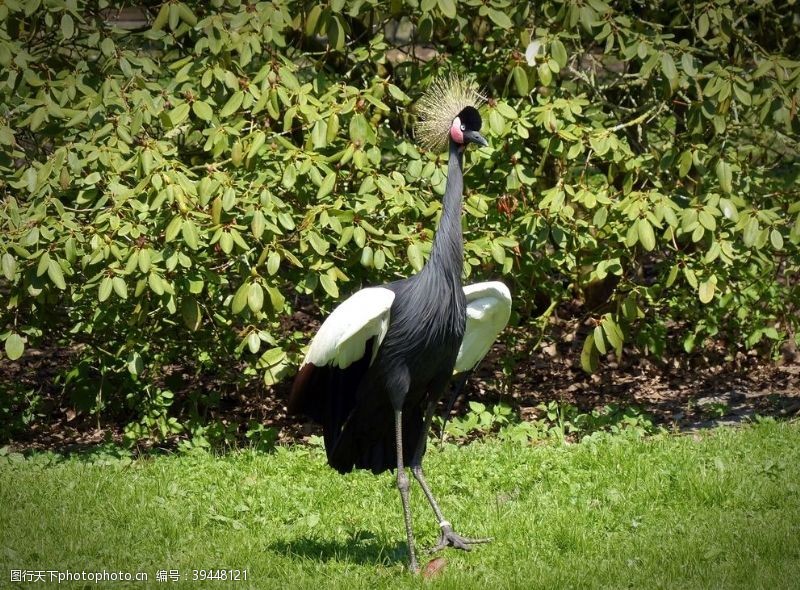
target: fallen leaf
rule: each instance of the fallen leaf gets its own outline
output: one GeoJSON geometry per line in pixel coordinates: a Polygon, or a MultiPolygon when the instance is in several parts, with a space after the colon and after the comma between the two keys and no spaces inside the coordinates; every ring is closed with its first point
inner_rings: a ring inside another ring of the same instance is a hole
{"type": "Polygon", "coordinates": [[[422,577],[426,579],[430,579],[440,575],[442,571],[446,565],[446,559],[443,557],[436,557],[427,563],[423,569],[421,573],[422,577]]]}

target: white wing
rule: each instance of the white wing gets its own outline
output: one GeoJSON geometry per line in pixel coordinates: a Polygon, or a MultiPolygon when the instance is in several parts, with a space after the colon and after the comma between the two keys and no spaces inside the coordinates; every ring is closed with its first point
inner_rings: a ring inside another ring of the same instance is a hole
{"type": "Polygon", "coordinates": [[[457,358],[454,372],[459,373],[473,369],[483,358],[489,350],[500,332],[506,325],[509,319],[511,310],[511,296],[509,290],[502,282],[484,282],[464,287],[467,303],[467,317],[465,334],[457,358]]]}
{"type": "Polygon", "coordinates": [[[318,367],[330,365],[343,369],[364,356],[367,342],[372,338],[377,337],[377,341],[373,348],[373,359],[388,329],[391,306],[395,295],[391,290],[381,287],[372,287],[360,290],[336,307],[330,315],[323,323],[310,345],[304,364],[311,363],[318,367]]]}

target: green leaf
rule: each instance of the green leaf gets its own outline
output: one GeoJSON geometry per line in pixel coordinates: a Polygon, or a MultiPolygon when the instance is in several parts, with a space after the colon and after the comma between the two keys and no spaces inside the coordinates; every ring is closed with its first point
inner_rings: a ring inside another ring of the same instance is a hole
{"type": "Polygon", "coordinates": [[[248,307],[254,312],[258,312],[262,309],[264,300],[264,294],[262,286],[257,281],[250,284],[248,291],[247,300],[248,307]]]}
{"type": "Polygon", "coordinates": [[[490,248],[492,256],[497,263],[502,265],[505,261],[506,255],[505,249],[496,241],[492,241],[490,248]]]}
{"type": "Polygon", "coordinates": [[[685,177],[688,173],[691,168],[693,161],[693,157],[691,151],[687,150],[682,153],[680,157],[679,162],[678,172],[680,177],[685,177]]]}
{"type": "Polygon", "coordinates": [[[653,228],[649,221],[645,218],[640,218],[637,223],[638,236],[640,244],[648,251],[652,251],[655,247],[656,242],[653,228]]]}
{"type": "Polygon", "coordinates": [[[128,370],[132,375],[137,376],[141,374],[144,369],[144,365],[143,360],[140,353],[134,351],[129,353],[126,364],[128,370]]]}
{"type": "Polygon", "coordinates": [[[110,37],[105,37],[102,41],[100,45],[101,50],[103,54],[107,57],[112,57],[115,52],[115,45],[113,41],[110,37]]]}
{"type": "Polygon", "coordinates": [[[419,272],[423,267],[424,261],[421,249],[418,243],[415,242],[408,245],[407,251],[407,255],[409,262],[415,271],[419,272]]]}
{"type": "Polygon", "coordinates": [[[382,270],[385,265],[385,259],[386,261],[385,253],[383,249],[379,249],[374,252],[373,259],[373,267],[378,270],[382,270]]]}
{"type": "Polygon", "coordinates": [[[246,251],[249,247],[240,232],[235,228],[231,228],[229,234],[235,244],[236,243],[241,249],[246,251]]]}
{"type": "Polygon", "coordinates": [[[64,39],[68,39],[72,37],[75,31],[74,22],[71,15],[69,13],[65,13],[62,17],[60,25],[61,32],[64,39]]]}
{"type": "Polygon", "coordinates": [[[223,195],[222,203],[222,207],[225,212],[230,211],[236,204],[237,198],[236,191],[233,187],[229,187],[225,191],[223,195]]]}
{"type": "Polygon", "coordinates": [[[315,150],[323,149],[327,144],[327,123],[323,120],[318,120],[314,125],[311,132],[312,144],[315,150]]]}
{"type": "Polygon", "coordinates": [[[320,283],[327,294],[331,297],[335,299],[339,298],[339,292],[338,287],[335,281],[327,274],[323,274],[319,276],[320,283]]]}
{"type": "Polygon", "coordinates": [[[593,217],[592,224],[598,228],[602,228],[606,224],[608,213],[608,209],[605,207],[600,207],[595,213],[593,217]]]}
{"type": "Polygon", "coordinates": [[[710,24],[708,15],[706,11],[702,11],[700,15],[697,22],[697,33],[699,37],[704,38],[708,32],[710,24]]]}
{"type": "Polygon", "coordinates": [[[262,131],[257,131],[253,135],[251,144],[247,154],[247,159],[253,158],[264,144],[266,139],[266,134],[262,131]]]}
{"type": "Polygon", "coordinates": [[[716,219],[705,209],[701,209],[698,214],[698,220],[701,225],[710,231],[714,231],[716,228],[716,219]]]}
{"type": "Polygon", "coordinates": [[[698,281],[695,272],[691,269],[685,266],[683,269],[684,276],[691,287],[696,289],[698,286],[698,281]]]}
{"type": "Polygon", "coordinates": [[[277,217],[280,224],[286,229],[290,231],[295,230],[295,224],[291,216],[286,212],[280,212],[277,217]]]}
{"type": "Polygon", "coordinates": [[[251,222],[251,231],[253,235],[256,239],[260,239],[264,231],[266,226],[266,222],[263,214],[260,210],[256,210],[253,215],[251,222]]]}
{"type": "Polygon", "coordinates": [[[5,352],[10,360],[14,361],[20,358],[23,354],[25,346],[25,342],[19,334],[13,332],[8,335],[5,341],[5,352]]]}
{"type": "Polygon", "coordinates": [[[49,254],[45,250],[40,257],[37,267],[36,276],[39,277],[43,276],[48,270],[51,260],[49,254]]]}
{"type": "Polygon", "coordinates": [[[715,275],[711,275],[707,280],[700,283],[698,287],[698,293],[700,301],[705,304],[710,302],[713,298],[715,290],[717,280],[715,275]]]}
{"type": "Polygon", "coordinates": [[[197,228],[191,219],[185,219],[181,226],[181,233],[184,241],[192,250],[197,250],[199,246],[199,238],[197,228]]]}
{"type": "Polygon", "coordinates": [[[332,143],[336,140],[340,126],[339,116],[335,113],[332,113],[327,122],[326,127],[326,135],[325,139],[328,144],[332,143]]]}
{"type": "Polygon", "coordinates": [[[720,198],[719,203],[719,207],[725,217],[730,220],[735,222],[738,221],[739,217],[738,209],[736,207],[733,202],[728,199],[724,198],[720,198]]]}
{"type": "Polygon", "coordinates": [[[330,194],[334,187],[336,179],[336,175],[334,172],[330,172],[324,179],[319,188],[316,195],[316,199],[319,200],[325,197],[330,194]]]}
{"type": "Polygon", "coordinates": [[[148,248],[144,248],[139,251],[138,261],[138,266],[140,271],[145,274],[149,272],[151,261],[150,251],[148,248]]]}
{"type": "Polygon", "coordinates": [[[743,234],[743,240],[746,246],[752,247],[755,243],[760,231],[760,228],[757,217],[751,216],[745,224],[743,234]]]}
{"type": "Polygon", "coordinates": [[[237,290],[232,300],[232,312],[236,314],[240,313],[248,304],[250,284],[245,281],[237,290]]]}
{"type": "Polygon", "coordinates": [[[197,117],[202,120],[207,121],[211,121],[213,115],[213,111],[210,105],[203,101],[197,99],[192,105],[192,110],[197,117]]]}
{"type": "Polygon", "coordinates": [[[320,16],[323,11],[323,6],[316,4],[312,6],[307,15],[305,26],[305,32],[307,36],[314,36],[319,32],[320,24],[320,16]]]}
{"type": "Polygon", "coordinates": [[[551,42],[550,47],[550,54],[556,62],[560,68],[566,67],[568,60],[568,55],[565,47],[561,41],[556,38],[551,42]]]}
{"type": "Polygon", "coordinates": [[[327,252],[329,248],[329,243],[324,239],[317,233],[311,230],[308,235],[308,240],[312,247],[320,256],[324,256],[327,252]]]}
{"type": "Polygon", "coordinates": [[[402,103],[406,103],[410,101],[410,99],[407,94],[406,94],[399,88],[393,84],[388,84],[388,89],[391,96],[396,100],[402,103]]]}
{"type": "Polygon", "coordinates": [[[504,131],[505,125],[504,119],[500,113],[495,109],[494,109],[489,112],[489,122],[491,130],[495,135],[502,135],[504,131]]]}
{"type": "Polygon", "coordinates": [[[549,86],[552,82],[552,71],[546,63],[541,63],[537,68],[538,78],[543,86],[549,86]]]}
{"type": "Polygon", "coordinates": [[[685,352],[690,353],[694,350],[695,346],[696,334],[692,333],[688,333],[684,339],[683,345],[685,352]]]}
{"type": "Polygon", "coordinates": [[[192,331],[196,331],[200,326],[202,319],[201,310],[197,301],[194,297],[184,297],[181,303],[181,315],[185,325],[192,331]]]}
{"type": "Polygon", "coordinates": [[[240,90],[233,93],[219,112],[219,117],[223,119],[228,117],[238,110],[241,106],[244,98],[244,93],[240,90]]]}
{"type": "Polygon", "coordinates": [[[356,244],[359,248],[363,248],[366,243],[366,232],[364,228],[359,225],[354,227],[353,238],[356,244]]]}
{"type": "Polygon", "coordinates": [[[688,76],[693,77],[697,76],[697,71],[694,65],[694,60],[692,55],[688,52],[684,52],[681,56],[681,61],[683,70],[688,76]]]}
{"type": "Polygon", "coordinates": [[[365,246],[362,250],[360,261],[361,265],[368,268],[373,266],[374,252],[372,246],[365,246]]]}
{"type": "Polygon", "coordinates": [[[678,72],[671,54],[664,52],[661,56],[661,69],[665,76],[673,86],[677,82],[678,76],[678,72]]]}
{"type": "Polygon", "coordinates": [[[125,300],[127,299],[127,287],[124,279],[119,276],[115,276],[112,280],[112,284],[114,292],[122,299],[125,300]]]}
{"type": "Polygon", "coordinates": [[[528,81],[527,74],[521,66],[515,66],[512,70],[512,75],[517,93],[521,96],[525,96],[529,93],[528,85],[528,81]]]}
{"type": "Polygon", "coordinates": [[[171,3],[166,2],[162,4],[160,9],[154,21],[152,26],[152,30],[158,31],[164,28],[168,21],[171,3]]]}
{"type": "Polygon", "coordinates": [[[500,101],[495,105],[495,109],[505,118],[509,120],[516,120],[519,116],[513,107],[506,102],[500,101]]]}
{"type": "Polygon", "coordinates": [[[50,259],[47,269],[48,276],[53,283],[57,288],[62,290],[66,289],[66,285],[62,269],[56,260],[50,259]]]}
{"type": "Polygon", "coordinates": [[[734,93],[736,97],[739,102],[746,106],[750,106],[752,103],[752,98],[749,92],[744,88],[736,84],[733,87],[734,93]]]}
{"type": "Polygon", "coordinates": [[[278,271],[280,267],[280,263],[281,259],[279,254],[275,251],[271,251],[269,255],[267,261],[267,271],[269,275],[275,275],[278,271]]]}
{"type": "Polygon", "coordinates": [[[164,294],[165,291],[163,279],[157,274],[155,272],[151,272],[148,276],[148,284],[150,288],[155,294],[160,296],[164,294]]]}
{"type": "Polygon", "coordinates": [[[253,331],[248,335],[247,340],[247,345],[249,350],[252,354],[256,354],[259,350],[261,344],[261,340],[259,337],[257,332],[253,331]]]}
{"type": "Polygon", "coordinates": [[[282,184],[284,188],[289,189],[293,187],[296,181],[297,170],[295,166],[290,162],[285,168],[283,173],[282,180],[282,184]]]}
{"type": "Polygon", "coordinates": [[[611,138],[605,131],[599,135],[594,135],[590,137],[590,145],[595,152],[598,156],[602,156],[607,153],[611,146],[611,138]]]}
{"type": "Polygon", "coordinates": [[[98,301],[103,302],[108,299],[112,291],[113,286],[113,282],[111,277],[106,276],[101,280],[98,291],[98,301]]]}
{"type": "Polygon", "coordinates": [[[197,18],[188,6],[183,2],[179,2],[177,6],[178,6],[178,10],[181,20],[182,20],[191,26],[195,26],[197,23],[197,18]]]}
{"type": "Polygon", "coordinates": [[[180,125],[188,116],[190,109],[190,105],[187,103],[182,103],[174,108],[170,113],[169,117],[173,127],[180,125]]]}
{"type": "Polygon", "coordinates": [[[285,298],[279,290],[272,286],[268,286],[267,289],[270,299],[271,305],[274,310],[279,312],[282,311],[285,303],[285,298]]]}
{"type": "Polygon", "coordinates": [[[332,15],[328,18],[326,30],[327,30],[328,41],[331,48],[337,51],[341,51],[345,46],[345,32],[344,27],[339,17],[335,15],[332,15]]]}
{"type": "Polygon", "coordinates": [[[581,366],[585,372],[592,373],[596,370],[599,364],[598,352],[595,346],[594,339],[594,335],[590,333],[587,337],[584,343],[580,358],[581,362],[581,366]]]}
{"type": "Polygon", "coordinates": [[[172,219],[165,229],[165,241],[169,242],[175,239],[175,238],[181,230],[183,223],[183,217],[177,213],[172,219]]]}
{"type": "MultiPolygon", "coordinates": [[[[621,355],[624,340],[622,331],[617,323],[612,318],[609,313],[603,320],[601,324],[602,328],[607,340],[614,348],[618,356],[621,355]]],[[[633,303],[635,314],[635,301],[631,300],[633,303]]]]}
{"type": "Polygon", "coordinates": [[[349,131],[351,140],[359,145],[363,145],[367,143],[374,143],[375,136],[367,120],[363,114],[357,112],[351,119],[349,126],[349,131]]]}
{"type": "Polygon", "coordinates": [[[730,164],[721,159],[719,159],[716,166],[716,172],[721,189],[726,193],[730,194],[732,191],[732,172],[730,164]]]}
{"type": "Polygon", "coordinates": [[[779,230],[774,227],[770,232],[770,240],[773,247],[777,250],[783,249],[784,243],[783,237],[779,230]]]}
{"type": "Polygon", "coordinates": [[[593,331],[594,344],[600,354],[606,354],[607,352],[602,326],[600,325],[596,325],[593,331]]]}
{"type": "Polygon", "coordinates": [[[9,281],[13,281],[16,271],[17,265],[16,260],[14,256],[8,252],[5,252],[2,257],[2,270],[3,274],[9,281]]]}
{"type": "Polygon", "coordinates": [[[439,8],[444,15],[448,18],[453,19],[457,16],[456,0],[438,0],[438,4],[439,8]]]}
{"type": "Polygon", "coordinates": [[[505,12],[489,7],[488,10],[488,14],[491,20],[498,26],[504,29],[508,29],[512,28],[513,24],[511,20],[505,12]]]}

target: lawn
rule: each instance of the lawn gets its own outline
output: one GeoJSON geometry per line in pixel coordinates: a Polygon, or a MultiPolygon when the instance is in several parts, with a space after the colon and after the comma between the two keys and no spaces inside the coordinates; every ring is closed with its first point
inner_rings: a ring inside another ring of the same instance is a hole
{"type": "MultiPolygon", "coordinates": [[[[0,457],[0,588],[10,583],[11,570],[118,571],[148,573],[150,582],[106,583],[95,587],[340,588],[791,588],[800,577],[800,425],[767,421],[742,428],[709,430],[696,435],[661,435],[645,441],[619,436],[571,445],[549,444],[528,447],[492,439],[463,446],[434,444],[427,457],[428,476],[447,516],[462,534],[494,537],[494,542],[467,553],[446,550],[447,565],[439,577],[425,581],[404,572],[406,555],[400,504],[393,477],[356,473],[343,478],[325,467],[323,450],[315,447],[279,448],[272,454],[243,451],[220,456],[201,454],[155,456],[133,461],[102,454],[64,459],[47,453],[23,460],[18,456],[0,457]],[[247,581],[192,582],[193,569],[246,569],[247,581]],[[156,582],[158,570],[178,570],[182,581],[156,582]]],[[[417,486],[411,488],[419,545],[433,544],[437,526],[417,486]]],[[[86,581],[57,587],[92,587],[86,581]]],[[[19,587],[45,587],[51,584],[31,583],[19,587]]]]}

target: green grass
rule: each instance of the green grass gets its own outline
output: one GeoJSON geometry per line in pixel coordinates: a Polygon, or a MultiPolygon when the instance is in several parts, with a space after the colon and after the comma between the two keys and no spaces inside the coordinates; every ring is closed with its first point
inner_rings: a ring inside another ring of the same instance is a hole
{"type": "MultiPolygon", "coordinates": [[[[747,427],[704,432],[701,436],[660,436],[644,442],[620,437],[573,445],[522,447],[496,440],[430,450],[426,463],[429,480],[447,516],[462,534],[494,537],[494,542],[467,553],[446,550],[447,565],[441,577],[426,582],[405,573],[405,549],[400,504],[392,476],[357,473],[343,478],[326,467],[321,449],[296,447],[265,454],[245,451],[220,457],[208,455],[159,456],[135,461],[59,459],[47,454],[23,461],[0,460],[0,588],[9,582],[11,569],[48,570],[119,570],[149,573],[149,587],[321,588],[791,588],[800,580],[800,425],[768,422],[747,427]],[[195,568],[246,568],[248,582],[156,583],[155,571],[177,569],[188,577],[195,568]]],[[[437,526],[417,486],[411,489],[419,545],[433,544],[437,526]]],[[[114,583],[107,587],[145,587],[144,583],[114,583]]]]}

